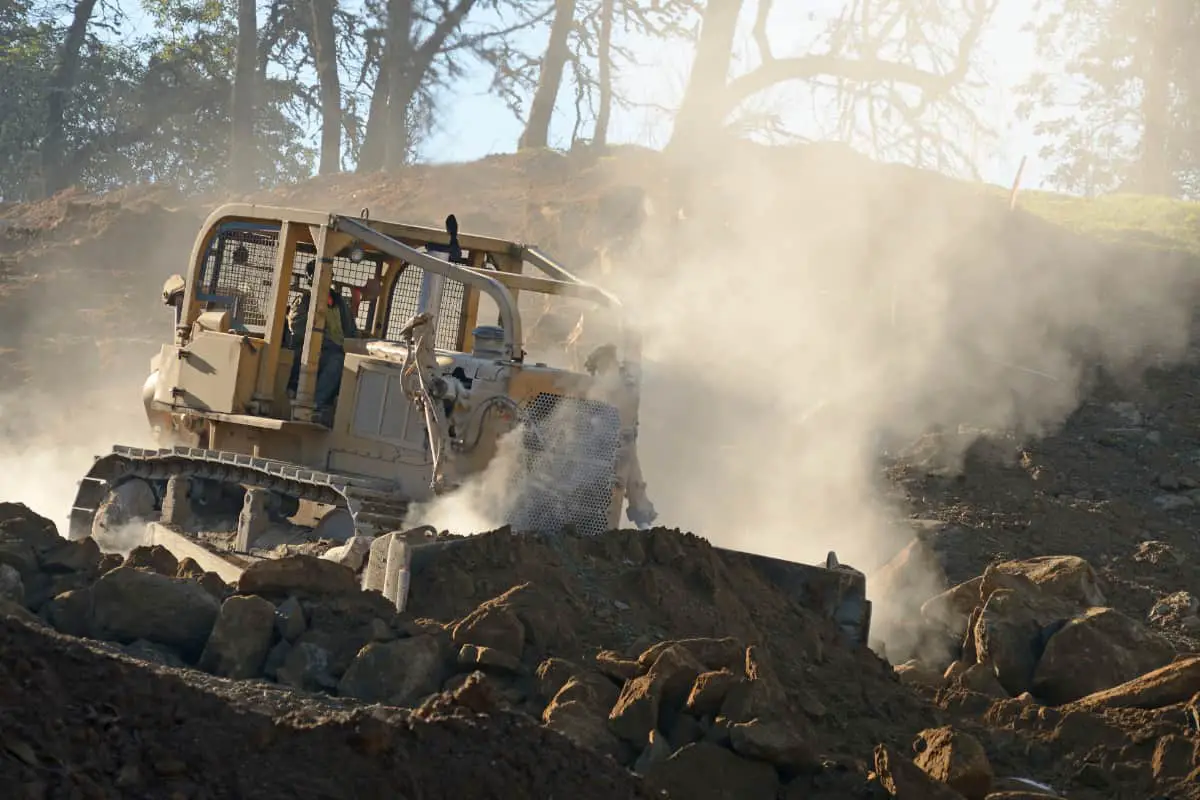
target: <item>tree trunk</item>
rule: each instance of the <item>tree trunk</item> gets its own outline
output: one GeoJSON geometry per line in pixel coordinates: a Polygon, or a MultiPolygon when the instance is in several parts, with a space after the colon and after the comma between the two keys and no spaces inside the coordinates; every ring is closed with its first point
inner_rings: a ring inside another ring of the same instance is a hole
{"type": "Polygon", "coordinates": [[[699,139],[720,128],[724,121],[720,108],[725,94],[736,28],[743,0],[709,0],[705,9],[696,53],[685,94],[676,118],[669,147],[674,147],[687,140],[699,139]]]}
{"type": "Polygon", "coordinates": [[[392,171],[404,165],[407,156],[409,137],[407,114],[408,106],[415,89],[409,90],[410,76],[414,69],[413,56],[412,27],[414,12],[412,0],[388,0],[388,25],[386,47],[390,52],[383,62],[387,65],[388,89],[386,124],[386,132],[383,143],[383,166],[392,171]]]}
{"type": "Polygon", "coordinates": [[[1175,33],[1171,24],[1170,10],[1173,0],[1152,0],[1146,38],[1143,47],[1145,58],[1143,70],[1143,90],[1141,113],[1143,125],[1141,155],[1136,183],[1138,191],[1149,194],[1174,195],[1177,191],[1169,150],[1171,134],[1171,67],[1172,37],[1175,33]]]}
{"type": "Polygon", "coordinates": [[[357,160],[356,171],[360,173],[374,172],[382,169],[384,157],[384,144],[386,137],[389,89],[390,57],[390,48],[383,46],[380,51],[377,75],[371,98],[363,141],[357,160]]]}
{"type": "Polygon", "coordinates": [[[613,102],[612,77],[612,50],[611,45],[615,4],[615,0],[603,0],[601,10],[600,30],[598,40],[598,73],[599,93],[597,118],[593,138],[593,145],[599,148],[606,147],[613,102]]]}
{"type": "Polygon", "coordinates": [[[96,4],[96,0],[79,0],[74,9],[73,17],[49,83],[47,103],[46,135],[42,142],[41,157],[43,176],[43,190],[46,197],[66,188],[76,178],[68,166],[66,156],[66,130],[65,111],[69,95],[74,91],[79,67],[81,50],[84,43],[88,25],[96,4]]]}
{"type": "Polygon", "coordinates": [[[312,22],[312,43],[318,79],[322,117],[322,130],[319,174],[334,174],[341,171],[341,96],[336,53],[336,43],[334,21],[335,0],[311,0],[312,22]]]}
{"type": "Polygon", "coordinates": [[[568,38],[574,23],[576,0],[556,0],[556,9],[545,54],[542,61],[538,84],[531,105],[526,127],[518,143],[519,149],[545,148],[548,144],[549,130],[568,55],[568,38]]]}
{"type": "Polygon", "coordinates": [[[237,190],[248,190],[256,186],[254,129],[256,68],[258,51],[257,38],[257,9],[255,0],[238,0],[238,25],[235,70],[231,106],[230,167],[229,186],[237,190]]]}

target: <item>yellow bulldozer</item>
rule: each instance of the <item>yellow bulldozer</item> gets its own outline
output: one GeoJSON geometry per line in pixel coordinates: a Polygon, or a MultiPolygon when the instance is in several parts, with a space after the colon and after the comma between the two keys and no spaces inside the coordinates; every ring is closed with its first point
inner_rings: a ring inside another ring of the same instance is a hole
{"type": "MultiPolygon", "coordinates": [[[[199,231],[185,275],[172,275],[163,286],[163,300],[174,312],[174,334],[153,359],[142,397],[156,447],[117,446],[96,461],[81,483],[70,514],[70,537],[104,539],[134,529],[137,544],[161,544],[230,580],[254,560],[297,551],[333,557],[362,572],[363,589],[379,590],[403,609],[411,577],[464,539],[420,523],[422,510],[465,493],[489,506],[483,518],[522,533],[595,535],[621,525],[621,510],[638,528],[648,528],[656,517],[637,458],[641,342],[614,295],[576,276],[534,246],[460,231],[453,215],[442,229],[372,219],[367,210],[351,215],[236,203],[215,209],[199,231]]],[[[820,567],[730,551],[825,610],[856,641],[866,642],[871,612],[862,574],[830,558],[820,567]]]]}

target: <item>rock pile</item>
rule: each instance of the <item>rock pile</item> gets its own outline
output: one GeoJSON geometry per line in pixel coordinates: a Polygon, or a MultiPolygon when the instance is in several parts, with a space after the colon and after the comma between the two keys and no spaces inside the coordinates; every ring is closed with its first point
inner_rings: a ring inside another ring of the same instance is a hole
{"type": "MultiPolygon", "coordinates": [[[[233,586],[160,548],[137,548],[126,558],[102,554],[92,541],[63,542],[49,523],[19,505],[0,504],[1,633],[31,649],[29,624],[57,643],[52,628],[191,685],[267,700],[271,718],[305,708],[354,718],[348,745],[356,758],[402,739],[411,755],[425,724],[452,724],[466,742],[481,728],[502,730],[526,751],[542,738],[573,751],[610,797],[654,796],[688,800],[918,797],[1007,800],[1056,796],[1048,786],[1069,786],[1073,799],[1144,797],[1141,793],[1190,786],[1200,774],[1193,745],[1200,726],[1200,657],[1178,658],[1161,636],[1104,606],[1103,588],[1085,561],[1067,558],[1002,563],[923,604],[924,640],[952,642],[944,658],[891,666],[864,648],[849,647],[837,627],[702,540],[672,531],[612,532],[596,538],[519,536],[502,531],[479,535],[413,577],[409,609],[401,615],[377,592],[362,592],[350,566],[304,554],[254,563],[233,586]]],[[[139,787],[187,783],[203,798],[197,763],[177,766],[157,753],[123,756],[90,774],[100,787],[135,778],[139,787]]],[[[10,766],[24,783],[38,783],[27,758],[0,755],[0,773],[10,766]]],[[[226,721],[253,742],[264,735],[254,724],[226,721]]],[[[42,668],[0,661],[0,677],[42,668]]],[[[322,797],[352,796],[346,787],[327,788],[322,797]]],[[[67,759],[60,744],[37,747],[67,759]]],[[[128,668],[110,659],[98,672],[128,668]]]]}

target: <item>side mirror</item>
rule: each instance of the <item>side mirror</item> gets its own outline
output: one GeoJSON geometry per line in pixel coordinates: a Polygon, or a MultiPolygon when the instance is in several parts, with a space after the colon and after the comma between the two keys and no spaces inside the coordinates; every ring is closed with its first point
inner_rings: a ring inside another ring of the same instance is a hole
{"type": "Polygon", "coordinates": [[[180,275],[176,274],[166,280],[162,289],[162,298],[165,305],[172,306],[177,306],[181,303],[186,287],[186,282],[180,275]]]}

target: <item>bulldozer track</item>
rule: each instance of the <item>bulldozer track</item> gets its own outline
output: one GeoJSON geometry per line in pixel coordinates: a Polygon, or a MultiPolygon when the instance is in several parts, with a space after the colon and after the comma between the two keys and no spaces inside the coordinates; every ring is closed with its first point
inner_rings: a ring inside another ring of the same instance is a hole
{"type": "Polygon", "coordinates": [[[82,479],[70,515],[70,539],[81,539],[91,535],[94,517],[108,494],[123,482],[135,478],[161,482],[179,476],[205,479],[267,490],[298,499],[342,507],[351,514],[356,534],[375,535],[399,528],[407,509],[407,502],[395,499],[400,487],[393,482],[314,470],[288,462],[223,451],[184,447],[153,449],[116,446],[110,454],[98,457],[86,476],[82,479]]]}

